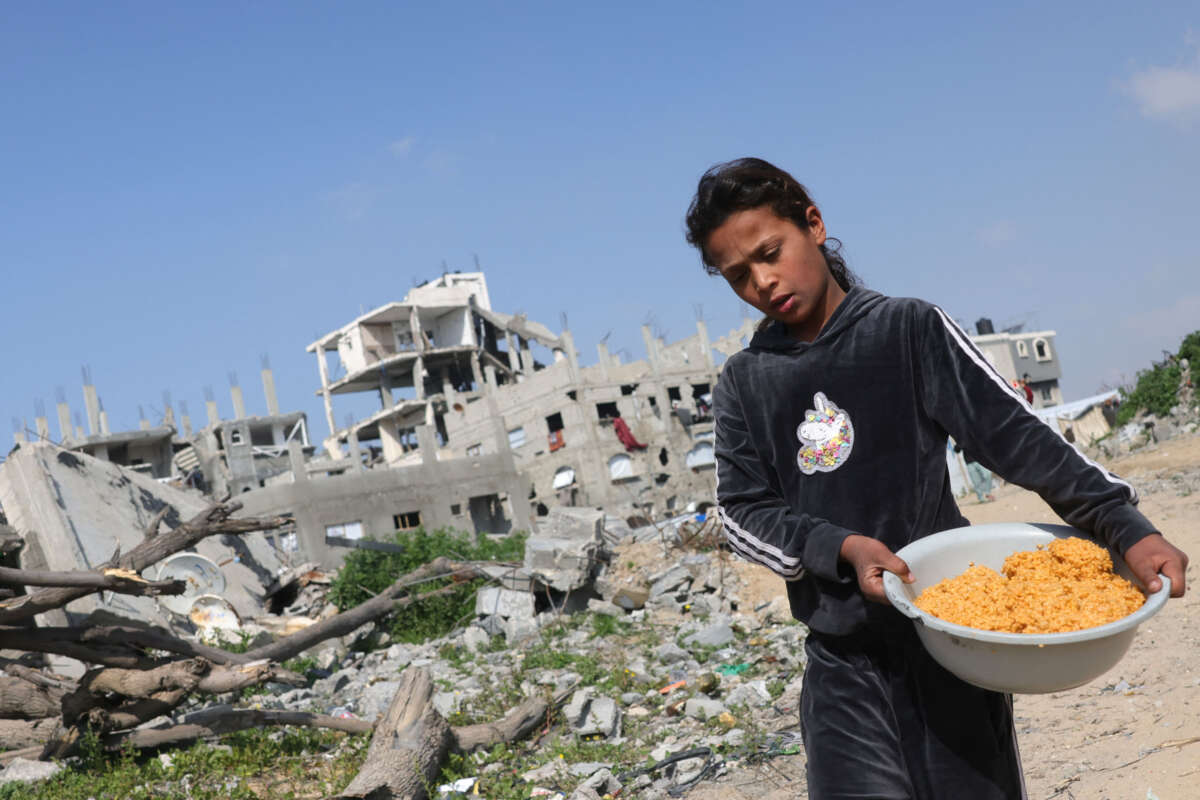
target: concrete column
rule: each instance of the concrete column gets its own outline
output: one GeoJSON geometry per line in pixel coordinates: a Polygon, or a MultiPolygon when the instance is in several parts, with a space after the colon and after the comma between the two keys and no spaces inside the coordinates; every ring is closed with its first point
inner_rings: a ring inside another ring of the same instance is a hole
{"type": "Polygon", "coordinates": [[[57,415],[61,439],[63,444],[70,442],[73,438],[72,433],[71,418],[69,404],[65,402],[59,402],[57,405],[57,415]]]}
{"type": "Polygon", "coordinates": [[[100,427],[100,434],[106,436],[111,434],[109,418],[107,411],[102,408],[99,415],[100,427]]]}
{"type": "Polygon", "coordinates": [[[605,343],[601,342],[597,346],[599,361],[599,365],[601,368],[603,379],[606,383],[611,381],[610,372],[610,357],[608,349],[605,343]]]}
{"type": "Polygon", "coordinates": [[[210,426],[214,426],[220,423],[220,419],[217,406],[215,400],[206,400],[206,413],[208,422],[210,426]]]}
{"type": "Polygon", "coordinates": [[[424,352],[426,349],[424,336],[419,317],[419,312],[417,308],[413,307],[410,314],[409,319],[410,330],[417,352],[424,352]]]}
{"type": "Polygon", "coordinates": [[[336,434],[336,430],[329,387],[328,367],[325,358],[325,352],[319,344],[316,353],[318,360],[319,373],[322,386],[322,393],[326,418],[331,436],[336,434]]]}
{"type": "Polygon", "coordinates": [[[505,337],[507,345],[507,355],[510,369],[515,374],[521,371],[519,348],[515,343],[513,334],[505,330],[505,337]]]}
{"type": "Polygon", "coordinates": [[[412,373],[415,395],[418,400],[425,400],[425,377],[424,360],[422,356],[418,356],[413,363],[412,373]]]}
{"type": "Polygon", "coordinates": [[[442,393],[448,406],[453,407],[457,394],[450,380],[450,373],[449,368],[443,367],[441,371],[442,393]]]}
{"type": "Polygon", "coordinates": [[[27,441],[25,434],[22,430],[15,430],[13,436],[14,443],[18,445],[26,443],[27,441]]]}
{"type": "Polygon", "coordinates": [[[302,446],[300,442],[293,440],[288,443],[288,449],[289,463],[293,476],[293,482],[307,482],[308,476],[302,446]]]}
{"type": "Polygon", "coordinates": [[[416,427],[416,433],[418,442],[418,446],[421,456],[423,465],[427,467],[437,465],[437,445],[435,431],[430,425],[424,424],[416,427]]]}
{"type": "Polygon", "coordinates": [[[184,437],[189,438],[191,437],[193,433],[190,415],[184,414],[181,417],[181,424],[184,437]]]}
{"type": "Polygon", "coordinates": [[[561,335],[563,341],[565,353],[569,363],[572,382],[578,383],[581,379],[581,374],[578,361],[578,356],[572,334],[568,331],[564,330],[561,335]]]}
{"type": "Polygon", "coordinates": [[[478,351],[473,351],[470,356],[473,378],[475,383],[476,389],[481,391],[485,390],[486,385],[479,359],[478,351]]]}
{"type": "Polygon", "coordinates": [[[262,382],[267,406],[268,414],[274,416],[279,415],[279,409],[272,369],[264,368],[261,372],[262,382]]]}
{"type": "MultiPolygon", "coordinates": [[[[357,472],[362,472],[364,468],[362,461],[361,449],[358,437],[357,430],[353,427],[348,428],[348,442],[349,456],[352,463],[352,471],[357,472]]],[[[289,445],[289,447],[293,444],[299,447],[300,443],[293,440],[289,445]]]]}
{"type": "Polygon", "coordinates": [[[485,376],[486,392],[489,394],[495,392],[497,388],[496,371],[494,367],[490,364],[484,367],[485,376]]]}
{"type": "Polygon", "coordinates": [[[520,345],[520,351],[522,370],[525,375],[531,376],[535,372],[534,362],[528,340],[518,337],[518,341],[520,345]]]}
{"type": "Polygon", "coordinates": [[[38,416],[35,421],[35,424],[38,438],[43,441],[49,441],[50,437],[48,421],[45,416],[38,416]]]}
{"type": "Polygon", "coordinates": [[[246,411],[243,393],[239,385],[233,385],[231,388],[231,396],[234,412],[234,418],[238,420],[246,418],[246,411]]]}
{"type": "Polygon", "coordinates": [[[98,397],[94,385],[86,384],[83,387],[88,435],[97,435],[99,432],[99,410],[98,397]]]}
{"type": "Polygon", "coordinates": [[[387,419],[379,421],[378,425],[383,451],[384,462],[391,464],[403,457],[405,452],[403,444],[399,436],[399,432],[394,421],[387,419]]]}
{"type": "Polygon", "coordinates": [[[710,344],[706,323],[702,320],[697,320],[697,328],[698,340],[700,345],[707,369],[710,374],[715,372],[715,366],[710,344]]]}
{"type": "Polygon", "coordinates": [[[391,383],[386,371],[381,371],[379,377],[379,382],[378,391],[380,398],[381,408],[392,408],[395,404],[391,389],[391,383]]]}

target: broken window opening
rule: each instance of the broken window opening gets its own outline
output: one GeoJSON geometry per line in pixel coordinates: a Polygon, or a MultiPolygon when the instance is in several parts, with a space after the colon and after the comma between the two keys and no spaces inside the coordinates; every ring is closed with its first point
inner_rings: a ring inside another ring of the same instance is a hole
{"type": "Polygon", "coordinates": [[[638,384],[625,384],[620,387],[621,394],[624,396],[632,395],[637,388],[638,384]]]}
{"type": "Polygon", "coordinates": [[[621,416],[616,402],[602,402],[596,404],[597,413],[600,420],[611,419],[616,418],[621,416]]]}
{"type": "Polygon", "coordinates": [[[672,401],[681,401],[682,397],[681,396],[680,388],[677,386],[672,387],[667,388],[668,399],[672,401]]]}
{"type": "Polygon", "coordinates": [[[555,412],[545,418],[549,432],[560,431],[564,429],[564,424],[562,416],[560,412],[555,412]]]}
{"type": "Polygon", "coordinates": [[[477,457],[481,455],[481,444],[477,443],[469,446],[466,449],[466,455],[469,457],[477,457]]]}
{"type": "Polygon", "coordinates": [[[669,462],[669,457],[666,448],[661,448],[658,457],[661,465],[666,466],[669,462]]]}
{"type": "Polygon", "coordinates": [[[326,540],[334,539],[357,540],[363,538],[363,529],[361,521],[353,521],[326,526],[325,530],[326,540]]]}
{"type": "Polygon", "coordinates": [[[547,506],[541,502],[536,503],[536,515],[539,517],[544,517],[548,516],[549,510],[547,506]]]}
{"type": "Polygon", "coordinates": [[[233,445],[241,444],[243,440],[242,437],[241,431],[237,429],[234,429],[230,431],[229,439],[230,437],[230,444],[233,445]]]}
{"type": "Polygon", "coordinates": [[[413,511],[409,512],[404,512],[393,516],[394,530],[401,531],[413,530],[421,526],[421,516],[419,511],[413,511]]]}
{"type": "Polygon", "coordinates": [[[462,511],[462,505],[457,503],[450,506],[450,512],[452,516],[456,516],[461,515],[462,511]]]}
{"type": "Polygon", "coordinates": [[[577,400],[577,390],[571,390],[567,392],[568,398],[573,401],[577,400]]]}

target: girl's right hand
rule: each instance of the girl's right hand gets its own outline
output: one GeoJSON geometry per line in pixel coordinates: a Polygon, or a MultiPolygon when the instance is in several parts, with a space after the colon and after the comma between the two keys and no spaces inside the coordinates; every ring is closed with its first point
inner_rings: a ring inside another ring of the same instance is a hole
{"type": "Polygon", "coordinates": [[[878,603],[889,604],[883,586],[883,572],[893,572],[906,583],[912,583],[915,579],[912,575],[907,564],[880,541],[866,536],[851,534],[843,542],[839,552],[840,559],[850,564],[855,570],[860,590],[867,599],[878,603]]]}

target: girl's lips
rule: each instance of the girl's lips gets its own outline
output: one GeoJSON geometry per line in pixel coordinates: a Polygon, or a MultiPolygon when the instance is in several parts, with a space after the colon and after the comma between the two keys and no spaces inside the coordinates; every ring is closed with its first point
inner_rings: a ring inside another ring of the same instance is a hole
{"type": "Polygon", "coordinates": [[[791,310],[795,304],[795,299],[794,295],[788,295],[780,301],[775,302],[775,310],[780,313],[785,313],[791,310]]]}

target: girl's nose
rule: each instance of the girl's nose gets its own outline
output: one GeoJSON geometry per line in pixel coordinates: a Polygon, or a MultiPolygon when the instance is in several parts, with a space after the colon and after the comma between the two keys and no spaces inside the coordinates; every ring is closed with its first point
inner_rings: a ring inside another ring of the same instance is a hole
{"type": "Polygon", "coordinates": [[[777,285],[778,280],[773,269],[765,264],[759,263],[751,266],[751,270],[756,288],[761,292],[769,294],[777,285]]]}

